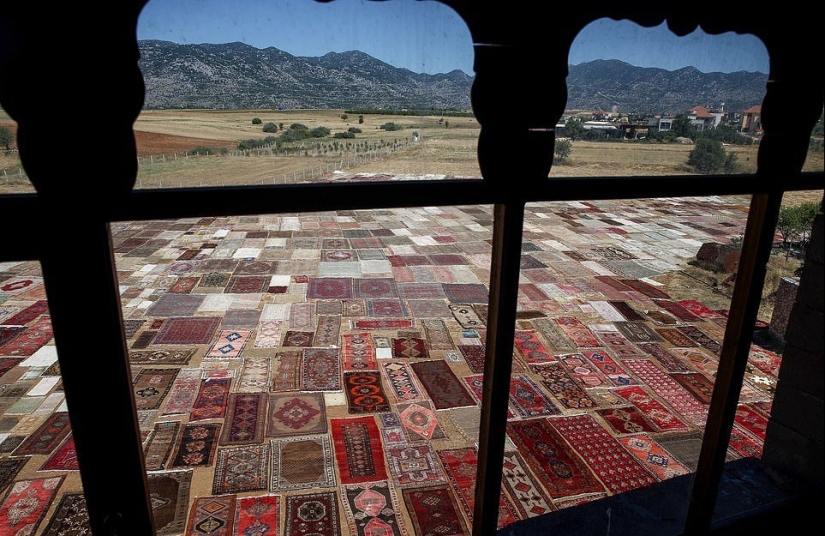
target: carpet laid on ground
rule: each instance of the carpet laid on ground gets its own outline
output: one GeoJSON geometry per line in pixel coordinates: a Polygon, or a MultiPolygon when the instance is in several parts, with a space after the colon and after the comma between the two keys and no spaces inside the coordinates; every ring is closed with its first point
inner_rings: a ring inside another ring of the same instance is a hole
{"type": "MultiPolygon", "coordinates": [[[[487,327],[492,233],[491,207],[429,207],[408,209],[351,211],[285,216],[269,215],[112,223],[112,236],[136,405],[158,535],[247,534],[391,535],[468,534],[472,524],[487,327]]],[[[691,261],[702,243],[742,234],[748,209],[735,200],[715,197],[637,201],[571,202],[528,205],[526,211],[498,527],[686,474],[695,469],[728,312],[667,293],[656,278],[691,261]]],[[[0,534],[13,533],[22,524],[54,536],[88,534],[87,519],[47,304],[47,293],[37,262],[0,263],[0,534]]],[[[754,343],[727,458],[759,457],[782,356],[754,343]]]]}

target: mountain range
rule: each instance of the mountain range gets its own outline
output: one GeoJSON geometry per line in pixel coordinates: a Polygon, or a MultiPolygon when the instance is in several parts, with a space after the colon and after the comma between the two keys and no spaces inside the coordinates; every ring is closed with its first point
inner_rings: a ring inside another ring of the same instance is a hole
{"type": "MultiPolygon", "coordinates": [[[[470,110],[470,93],[473,77],[460,70],[439,74],[424,74],[393,66],[360,51],[332,52],[319,57],[295,56],[273,47],[261,49],[238,42],[223,44],[179,44],[167,41],[141,40],[139,65],[146,85],[145,109],[184,108],[234,109],[425,109],[470,110]]],[[[698,105],[711,109],[740,112],[762,102],[768,75],[754,72],[703,73],[692,67],[671,71],[665,69],[636,67],[618,60],[597,60],[569,66],[567,110],[614,110],[621,113],[676,114],[698,105]]]]}

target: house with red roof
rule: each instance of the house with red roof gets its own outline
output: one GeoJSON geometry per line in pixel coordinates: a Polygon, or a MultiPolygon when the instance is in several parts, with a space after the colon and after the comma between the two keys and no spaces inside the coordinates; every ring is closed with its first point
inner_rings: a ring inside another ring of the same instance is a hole
{"type": "Polygon", "coordinates": [[[694,106],[685,112],[692,125],[694,125],[698,131],[702,131],[715,128],[719,125],[726,114],[725,112],[713,112],[702,106],[694,106]]]}
{"type": "Polygon", "coordinates": [[[761,106],[757,105],[750,108],[742,112],[741,121],[741,132],[762,133],[761,112],[761,106]]]}

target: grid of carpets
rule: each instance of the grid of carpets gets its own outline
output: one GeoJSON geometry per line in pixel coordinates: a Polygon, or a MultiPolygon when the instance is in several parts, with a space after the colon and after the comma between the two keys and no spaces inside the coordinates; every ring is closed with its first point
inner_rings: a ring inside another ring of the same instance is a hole
{"type": "MultiPolygon", "coordinates": [[[[171,221],[115,223],[112,227],[133,390],[158,534],[359,535],[469,534],[473,519],[481,399],[483,395],[493,214],[489,207],[432,207],[377,211],[344,211],[294,216],[209,217],[171,221]]],[[[677,201],[565,203],[528,206],[508,408],[498,527],[693,471],[713,386],[726,312],[667,295],[653,275],[676,269],[693,257],[706,236],[692,222],[736,236],[742,233],[746,211],[721,199],[688,199],[677,201]]],[[[23,521],[52,535],[80,534],[87,515],[81,489],[64,477],[78,470],[42,277],[33,262],[0,265],[0,529],[9,530],[25,494],[38,500],[23,521]]],[[[729,458],[760,455],[782,355],[754,344],[729,449],[729,458]]]]}

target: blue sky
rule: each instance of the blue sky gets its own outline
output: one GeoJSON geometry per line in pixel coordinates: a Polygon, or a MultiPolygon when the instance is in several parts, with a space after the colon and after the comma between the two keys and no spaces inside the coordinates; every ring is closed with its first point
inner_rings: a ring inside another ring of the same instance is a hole
{"type": "MultiPolygon", "coordinates": [[[[331,51],[360,50],[390,64],[417,72],[436,73],[460,69],[472,75],[473,51],[469,30],[456,13],[439,2],[424,0],[392,0],[381,2],[366,0],[336,0],[327,4],[311,0],[150,0],[142,11],[138,27],[138,39],[160,39],[185,44],[241,42],[260,48],[275,47],[296,56],[320,56],[331,51]]],[[[640,67],[656,67],[673,70],[691,65],[703,72],[768,71],[768,57],[764,45],[754,36],[730,33],[711,35],[698,31],[682,38],[675,37],[664,25],[652,28],[643,28],[629,22],[602,19],[585,28],[573,43],[569,63],[576,64],[597,59],[618,59],[640,67]]]]}

